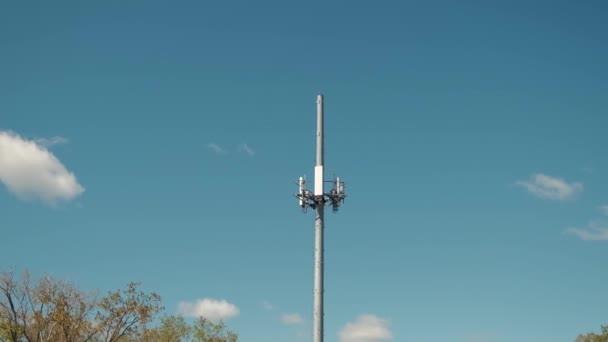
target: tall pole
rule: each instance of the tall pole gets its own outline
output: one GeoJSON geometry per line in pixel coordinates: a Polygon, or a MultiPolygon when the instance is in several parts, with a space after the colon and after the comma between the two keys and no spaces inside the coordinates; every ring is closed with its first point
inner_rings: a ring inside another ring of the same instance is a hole
{"type": "Polygon", "coordinates": [[[323,342],[324,332],[323,322],[324,318],[323,301],[324,291],[324,201],[325,203],[323,190],[324,178],[323,165],[324,161],[323,128],[323,95],[318,95],[317,100],[317,154],[316,159],[314,193],[317,203],[315,207],[315,261],[314,284],[314,319],[313,324],[314,342],[323,342]]]}
{"type": "Polygon", "coordinates": [[[324,193],[324,134],[323,126],[324,122],[323,113],[324,109],[323,100],[323,95],[318,95],[317,100],[317,122],[316,159],[314,185],[314,191],[312,192],[306,189],[306,181],[305,177],[300,177],[298,182],[299,188],[299,192],[295,196],[299,201],[300,206],[305,213],[309,207],[315,209],[315,258],[314,281],[314,306],[313,329],[313,342],[323,342],[324,334],[324,311],[323,307],[324,303],[324,210],[325,205],[330,206],[336,213],[346,197],[344,190],[344,182],[337,176],[333,182],[334,186],[328,193],[324,193]]]}

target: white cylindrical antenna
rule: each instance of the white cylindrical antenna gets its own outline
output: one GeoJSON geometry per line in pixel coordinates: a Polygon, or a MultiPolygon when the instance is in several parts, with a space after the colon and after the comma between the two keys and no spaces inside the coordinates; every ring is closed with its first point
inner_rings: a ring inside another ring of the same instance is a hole
{"type": "Polygon", "coordinates": [[[342,194],[343,192],[343,187],[339,177],[336,177],[336,190],[337,194],[342,194]]]}
{"type": "Polygon", "coordinates": [[[316,166],[322,166],[324,163],[324,157],[323,130],[324,119],[323,114],[324,107],[323,100],[323,95],[318,95],[317,98],[317,162],[316,166]]]}
{"type": "Polygon", "coordinates": [[[305,207],[306,205],[306,196],[305,179],[304,177],[300,177],[299,180],[299,189],[300,201],[300,205],[301,207],[305,207]]]}
{"type": "Polygon", "coordinates": [[[316,151],[316,160],[315,173],[314,196],[322,196],[324,193],[324,187],[323,189],[324,181],[324,174],[323,170],[324,158],[323,123],[323,111],[324,107],[323,102],[323,95],[318,95],[317,100],[317,127],[316,144],[317,142],[316,151]]]}

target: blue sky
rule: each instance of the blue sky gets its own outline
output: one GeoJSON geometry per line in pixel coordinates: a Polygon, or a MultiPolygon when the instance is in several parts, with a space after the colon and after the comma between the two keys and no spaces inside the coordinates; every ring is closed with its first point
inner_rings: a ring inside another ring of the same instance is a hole
{"type": "Polygon", "coordinates": [[[133,280],[161,294],[168,312],[201,313],[204,298],[226,310],[229,324],[247,342],[311,340],[313,265],[313,217],[301,214],[293,195],[299,175],[313,176],[316,94],[326,95],[326,175],[340,175],[347,183],[348,198],[340,213],[326,217],[326,341],[355,341],[347,333],[378,328],[367,340],[495,342],[500,341],[572,341],[577,335],[606,325],[608,240],[608,186],[606,148],[608,144],[608,86],[607,5],[601,1],[533,1],[293,2],[107,1],[93,2],[0,3],[0,234],[0,266],[68,279],[84,289],[114,290],[133,280]]]}

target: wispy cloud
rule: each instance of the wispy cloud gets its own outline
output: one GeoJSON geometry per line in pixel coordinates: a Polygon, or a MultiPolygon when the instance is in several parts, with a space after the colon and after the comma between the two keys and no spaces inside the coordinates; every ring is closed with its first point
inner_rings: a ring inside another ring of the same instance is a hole
{"type": "Polygon", "coordinates": [[[569,183],[560,178],[554,177],[539,173],[531,176],[529,180],[523,181],[517,181],[516,184],[523,187],[532,194],[538,197],[551,200],[562,200],[571,199],[579,193],[583,191],[583,184],[579,182],[575,182],[569,183]]]}
{"type": "Polygon", "coordinates": [[[215,143],[208,143],[206,146],[207,148],[217,154],[226,154],[227,152],[226,150],[219,145],[215,143]]]}
{"type": "Polygon", "coordinates": [[[33,199],[39,199],[49,204],[53,204],[61,200],[71,200],[85,191],[84,187],[79,184],[75,175],[66,168],[44,145],[25,139],[14,133],[0,130],[0,181],[19,198],[24,200],[33,199]]]}
{"type": "Polygon", "coordinates": [[[310,331],[307,329],[301,329],[296,332],[296,336],[300,339],[310,336],[310,331]]]}
{"type": "Polygon", "coordinates": [[[271,302],[266,301],[262,301],[262,308],[263,308],[268,311],[272,311],[274,308],[274,307],[271,302]]]}
{"type": "Polygon", "coordinates": [[[608,205],[603,205],[599,207],[599,209],[603,214],[608,216],[608,205]]]}
{"type": "MultiPolygon", "coordinates": [[[[227,149],[216,143],[212,142],[206,144],[206,148],[212,152],[218,155],[221,155],[228,154],[231,149],[227,149]]],[[[243,153],[250,157],[254,157],[256,153],[254,149],[248,145],[244,143],[243,144],[239,144],[236,148],[236,152],[241,153],[243,153]]]]}
{"type": "Polygon", "coordinates": [[[235,305],[230,303],[225,300],[218,300],[209,298],[205,298],[191,302],[183,301],[178,303],[177,313],[185,317],[203,317],[214,321],[223,320],[238,316],[240,312],[239,308],[235,305]]]}
{"type": "Polygon", "coordinates": [[[464,338],[465,342],[491,342],[496,341],[496,335],[491,333],[475,333],[469,335],[464,338]]]}
{"type": "Polygon", "coordinates": [[[285,324],[287,325],[302,324],[304,323],[304,319],[297,313],[284,313],[281,317],[281,321],[285,324]]]}
{"type": "Polygon", "coordinates": [[[367,315],[361,315],[353,322],[347,323],[338,334],[341,342],[376,342],[386,340],[391,340],[393,336],[390,330],[388,321],[373,315],[365,314],[367,315]]]}
{"type": "Polygon", "coordinates": [[[596,222],[590,222],[586,228],[581,228],[573,227],[566,230],[567,233],[573,234],[577,236],[581,239],[587,241],[603,241],[608,240],[608,224],[603,224],[596,222]]]}
{"type": "Polygon", "coordinates": [[[595,173],[595,168],[586,166],[581,169],[584,173],[589,174],[595,173]]]}
{"type": "Polygon", "coordinates": [[[250,157],[252,157],[255,155],[255,151],[249,146],[247,144],[243,143],[243,144],[238,145],[237,150],[246,154],[250,157]]]}
{"type": "Polygon", "coordinates": [[[69,142],[70,141],[66,138],[59,136],[53,136],[55,137],[47,138],[40,138],[33,140],[39,145],[41,145],[47,147],[51,147],[56,145],[65,144],[69,142]]]}

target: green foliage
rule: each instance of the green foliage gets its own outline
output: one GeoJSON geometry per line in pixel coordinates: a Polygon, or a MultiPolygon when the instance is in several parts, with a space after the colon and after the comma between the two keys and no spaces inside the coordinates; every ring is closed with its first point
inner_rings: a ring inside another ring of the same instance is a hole
{"type": "Polygon", "coordinates": [[[104,297],[99,298],[95,295],[81,291],[71,284],[46,277],[34,283],[27,272],[19,278],[12,273],[0,273],[0,342],[236,342],[238,339],[236,334],[228,330],[224,322],[214,323],[202,317],[190,325],[182,316],[165,316],[158,318],[163,309],[160,296],[154,292],[148,293],[141,291],[138,283],[128,283],[127,288],[110,292],[104,297]],[[149,326],[154,322],[159,322],[154,326],[149,326]]]}
{"type": "Polygon", "coordinates": [[[186,341],[190,341],[190,339],[192,328],[186,323],[184,318],[180,316],[164,316],[161,320],[159,325],[155,328],[148,331],[145,340],[151,342],[163,342],[186,341]]]}
{"type": "Polygon", "coordinates": [[[608,326],[602,326],[601,329],[601,333],[602,334],[598,335],[592,332],[586,335],[579,335],[575,341],[576,342],[608,342],[608,326]]]}
{"type": "Polygon", "coordinates": [[[224,321],[217,322],[219,323],[214,323],[204,317],[200,317],[195,323],[193,327],[193,333],[194,337],[193,341],[198,342],[236,342],[238,339],[238,335],[230,331],[227,331],[224,321]]]}
{"type": "Polygon", "coordinates": [[[190,326],[182,316],[164,316],[161,320],[159,325],[148,331],[142,340],[146,342],[238,342],[238,336],[233,332],[228,330],[224,322],[222,321],[215,323],[207,319],[202,317],[198,319],[190,326]]]}
{"type": "Polygon", "coordinates": [[[152,320],[162,309],[160,303],[161,299],[159,295],[153,292],[148,294],[138,290],[139,283],[129,283],[127,289],[111,292],[97,303],[98,310],[95,319],[98,329],[104,337],[104,341],[109,342],[115,342],[127,339],[132,340],[140,338],[144,336],[146,324],[152,320]]]}

